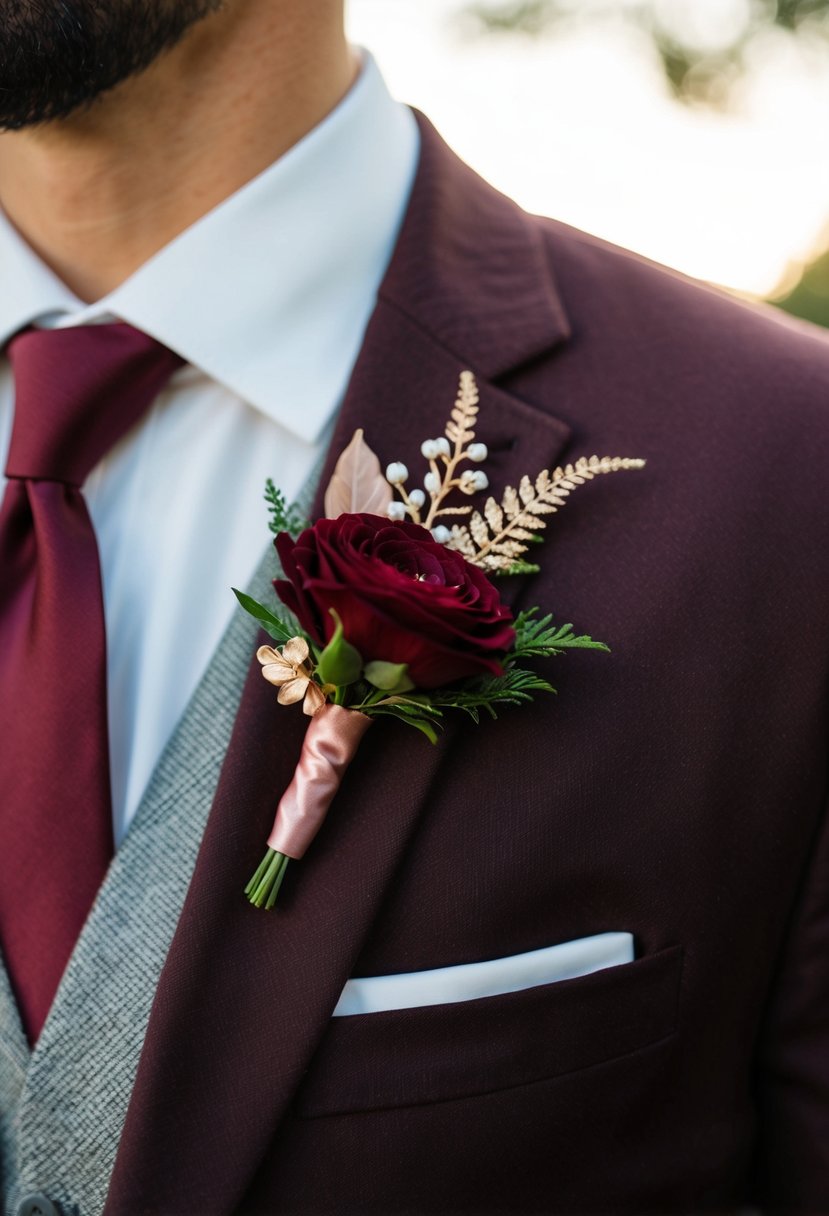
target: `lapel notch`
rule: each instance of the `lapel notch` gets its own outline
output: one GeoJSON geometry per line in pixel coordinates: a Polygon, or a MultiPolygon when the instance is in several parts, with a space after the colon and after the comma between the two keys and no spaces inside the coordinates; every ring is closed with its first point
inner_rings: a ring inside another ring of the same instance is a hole
{"type": "Polygon", "coordinates": [[[481,183],[481,179],[447,147],[424,116],[416,112],[421,138],[420,163],[393,258],[380,289],[380,298],[402,311],[446,349],[462,356],[481,379],[494,380],[565,342],[571,335],[570,322],[537,223],[510,199],[481,183]]]}

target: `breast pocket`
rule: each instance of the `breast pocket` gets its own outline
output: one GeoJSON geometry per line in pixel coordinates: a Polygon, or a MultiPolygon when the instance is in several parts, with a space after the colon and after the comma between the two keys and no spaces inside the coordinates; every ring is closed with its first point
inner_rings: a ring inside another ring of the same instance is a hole
{"type": "Polygon", "coordinates": [[[528,1084],[606,1063],[670,1036],[676,1030],[682,958],[682,947],[673,947],[641,959],[580,977],[475,1000],[333,1018],[297,1095],[295,1109],[299,1116],[312,1117],[439,1102],[478,1095],[528,1084]]]}

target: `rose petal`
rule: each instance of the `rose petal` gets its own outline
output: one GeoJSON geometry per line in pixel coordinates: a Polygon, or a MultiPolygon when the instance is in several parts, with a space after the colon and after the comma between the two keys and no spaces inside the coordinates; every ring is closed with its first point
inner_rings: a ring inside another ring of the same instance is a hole
{"type": "Polygon", "coordinates": [[[456,552],[438,544],[427,530],[406,521],[394,522],[368,514],[346,514],[335,520],[320,520],[293,542],[283,534],[276,543],[283,561],[284,584],[275,584],[283,600],[298,613],[301,622],[318,643],[330,638],[335,626],[329,611],[333,607],[341,617],[346,637],[366,661],[407,662],[412,680],[421,688],[436,687],[470,675],[501,672],[502,658],[514,640],[511,612],[502,602],[493,582],[456,552]]]}

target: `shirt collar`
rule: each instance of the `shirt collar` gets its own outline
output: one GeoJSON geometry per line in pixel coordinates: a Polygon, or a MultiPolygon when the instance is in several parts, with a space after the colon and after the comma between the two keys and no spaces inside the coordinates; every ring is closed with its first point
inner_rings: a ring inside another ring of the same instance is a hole
{"type": "Polygon", "coordinates": [[[116,317],[144,330],[308,443],[317,439],[337,404],[356,356],[404,215],[418,159],[419,135],[412,111],[392,99],[371,56],[364,52],[361,75],[341,103],[316,127],[280,159],[171,242],[105,298],[87,307],[41,262],[3,216],[0,220],[0,346],[16,331],[34,321],[78,324],[116,317]]]}

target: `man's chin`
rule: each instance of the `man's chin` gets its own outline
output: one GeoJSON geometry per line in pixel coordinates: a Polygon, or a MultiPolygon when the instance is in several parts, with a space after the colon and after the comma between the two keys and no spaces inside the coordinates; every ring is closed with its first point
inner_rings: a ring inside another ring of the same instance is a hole
{"type": "Polygon", "coordinates": [[[64,4],[43,5],[27,0],[0,0],[0,131],[13,132],[57,122],[82,114],[124,81],[144,71],[163,54],[174,47],[194,25],[224,6],[223,0],[75,0],[71,10],[64,4]]]}

